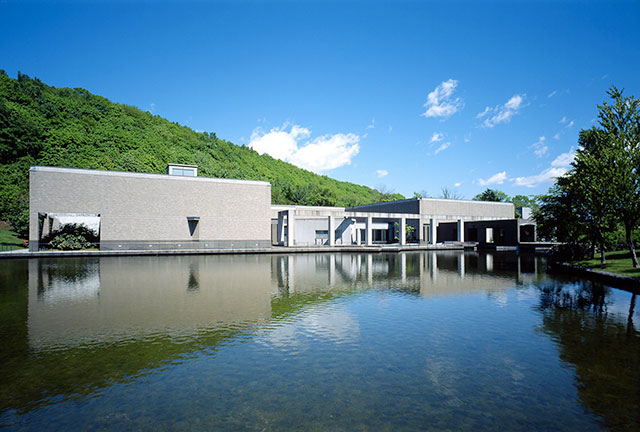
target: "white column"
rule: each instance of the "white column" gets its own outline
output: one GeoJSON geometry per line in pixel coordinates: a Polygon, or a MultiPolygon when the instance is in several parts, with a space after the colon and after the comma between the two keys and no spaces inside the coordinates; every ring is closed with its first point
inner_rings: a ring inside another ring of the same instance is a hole
{"type": "Polygon", "coordinates": [[[290,247],[295,245],[295,210],[293,209],[287,211],[287,223],[288,229],[287,242],[287,246],[290,247]]]}
{"type": "Polygon", "coordinates": [[[333,216],[328,216],[328,245],[330,246],[334,246],[335,244],[335,235],[334,220],[333,216]]]}
{"type": "Polygon", "coordinates": [[[361,229],[357,228],[357,221],[354,225],[354,229],[356,230],[356,243],[359,247],[361,244],[361,229]]]}
{"type": "Polygon", "coordinates": [[[401,265],[401,279],[404,284],[406,281],[406,254],[403,252],[400,253],[401,265]]]}
{"type": "Polygon", "coordinates": [[[278,223],[277,227],[278,237],[278,244],[280,245],[284,245],[284,240],[285,242],[284,235],[284,212],[278,212],[278,223]]]}
{"type": "Polygon", "coordinates": [[[462,242],[466,241],[464,239],[464,220],[460,219],[458,219],[457,222],[457,233],[458,241],[462,242]]]}
{"type": "Polygon", "coordinates": [[[373,270],[373,255],[368,253],[367,258],[367,279],[369,286],[371,286],[373,282],[373,276],[372,278],[373,270]]]}
{"type": "Polygon", "coordinates": [[[400,234],[399,232],[400,245],[405,245],[406,243],[406,220],[403,216],[400,219],[400,234]]]}
{"type": "Polygon", "coordinates": [[[424,242],[424,232],[423,221],[424,220],[420,219],[418,221],[418,238],[419,244],[425,243],[424,242]]]}
{"type": "Polygon", "coordinates": [[[366,227],[366,245],[371,247],[372,243],[372,220],[373,218],[371,216],[367,216],[366,227]]]}
{"type": "Polygon", "coordinates": [[[433,219],[430,219],[430,244],[435,245],[437,242],[437,222],[435,218],[431,218],[433,219]]]}

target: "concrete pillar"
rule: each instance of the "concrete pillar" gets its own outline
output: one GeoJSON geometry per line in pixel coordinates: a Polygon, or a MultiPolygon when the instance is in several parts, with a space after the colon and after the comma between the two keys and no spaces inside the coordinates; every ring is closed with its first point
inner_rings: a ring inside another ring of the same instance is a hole
{"type": "Polygon", "coordinates": [[[400,245],[406,245],[406,218],[402,217],[401,216],[399,225],[400,229],[399,237],[400,241],[400,245]]]}
{"type": "Polygon", "coordinates": [[[431,218],[433,219],[430,219],[430,244],[435,245],[437,242],[437,222],[435,218],[431,218]]]}
{"type": "Polygon", "coordinates": [[[330,246],[334,246],[335,244],[335,231],[334,220],[333,216],[328,216],[328,245],[330,246]]]}
{"type": "Polygon", "coordinates": [[[356,243],[359,247],[361,244],[361,229],[357,228],[357,221],[354,225],[354,229],[356,230],[356,243]]]}
{"type": "Polygon", "coordinates": [[[367,216],[366,227],[366,245],[371,247],[372,243],[372,227],[373,219],[371,216],[367,216]]]}
{"type": "Polygon", "coordinates": [[[465,241],[464,236],[464,220],[462,219],[458,219],[457,222],[457,237],[459,242],[463,242],[465,241]]]}
{"type": "Polygon", "coordinates": [[[277,227],[278,243],[280,245],[284,245],[285,240],[284,235],[284,215],[285,213],[281,211],[282,212],[278,212],[278,223],[277,227]]]}
{"type": "Polygon", "coordinates": [[[295,245],[295,209],[287,211],[287,225],[288,229],[287,238],[287,242],[286,246],[291,247],[295,245]]]}
{"type": "Polygon", "coordinates": [[[420,244],[423,244],[425,239],[424,238],[424,224],[422,219],[419,219],[418,222],[418,240],[420,244]]]}

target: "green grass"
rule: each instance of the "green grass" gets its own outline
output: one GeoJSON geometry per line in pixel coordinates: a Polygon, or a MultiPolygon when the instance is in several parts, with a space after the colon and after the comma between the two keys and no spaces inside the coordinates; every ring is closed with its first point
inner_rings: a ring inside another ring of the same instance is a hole
{"type": "Polygon", "coordinates": [[[631,255],[629,251],[606,252],[606,259],[607,263],[604,265],[600,264],[600,260],[599,256],[592,260],[573,261],[572,264],[581,266],[596,270],[604,271],[630,277],[640,278],[640,269],[633,268],[631,259],[631,255]]]}
{"type": "MultiPolygon", "coordinates": [[[[0,243],[15,245],[19,248],[24,248],[23,240],[19,239],[16,233],[8,229],[0,229],[0,243]]],[[[4,250],[5,246],[0,248],[0,250],[4,250]]]]}

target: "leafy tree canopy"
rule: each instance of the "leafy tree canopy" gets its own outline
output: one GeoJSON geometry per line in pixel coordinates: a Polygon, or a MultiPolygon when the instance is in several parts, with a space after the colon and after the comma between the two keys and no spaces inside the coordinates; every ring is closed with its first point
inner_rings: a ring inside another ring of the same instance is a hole
{"type": "Polygon", "coordinates": [[[501,191],[497,190],[489,189],[489,188],[481,193],[476,195],[472,200],[481,201],[504,202],[509,202],[509,196],[505,193],[501,191]]]}

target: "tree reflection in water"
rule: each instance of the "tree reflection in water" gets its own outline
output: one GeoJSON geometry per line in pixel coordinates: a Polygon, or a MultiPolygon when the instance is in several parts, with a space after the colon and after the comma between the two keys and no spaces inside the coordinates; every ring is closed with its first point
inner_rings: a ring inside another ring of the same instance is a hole
{"type": "Polygon", "coordinates": [[[560,358],[575,370],[579,397],[583,405],[602,418],[607,428],[617,431],[640,431],[640,336],[634,327],[633,316],[635,310],[636,294],[632,294],[627,315],[611,310],[612,289],[597,282],[582,281],[571,284],[551,280],[548,285],[541,287],[540,308],[543,313],[542,331],[550,335],[558,345],[560,358]]]}

